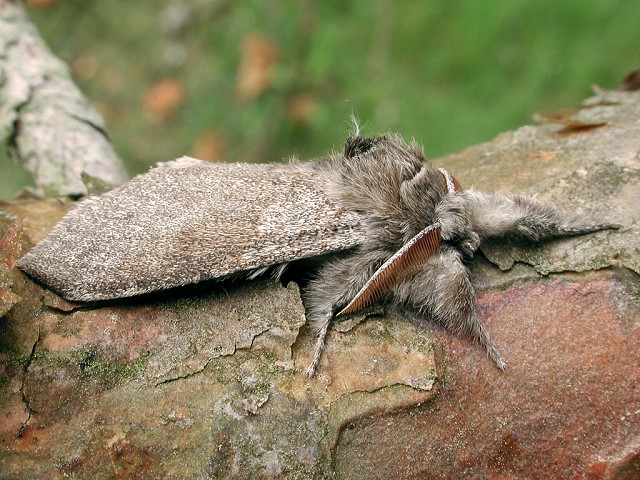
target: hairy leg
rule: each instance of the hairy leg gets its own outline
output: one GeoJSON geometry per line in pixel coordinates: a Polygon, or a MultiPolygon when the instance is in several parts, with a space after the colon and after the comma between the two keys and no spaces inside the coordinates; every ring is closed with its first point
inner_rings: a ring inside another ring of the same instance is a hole
{"type": "Polygon", "coordinates": [[[499,369],[504,370],[507,366],[493,343],[488,332],[476,314],[475,293],[469,277],[469,271],[462,262],[461,253],[451,246],[442,246],[440,250],[427,262],[421,272],[407,281],[394,288],[394,301],[401,306],[406,306],[423,318],[431,318],[445,327],[448,331],[468,337],[481,344],[499,369]]]}
{"type": "Polygon", "coordinates": [[[614,222],[595,222],[587,217],[563,214],[551,206],[519,195],[488,194],[472,190],[467,190],[448,198],[438,206],[437,213],[443,225],[443,238],[465,238],[469,228],[479,235],[480,239],[511,234],[519,234],[533,241],[540,241],[552,237],[576,235],[607,229],[619,228],[614,222]]]}
{"type": "Polygon", "coordinates": [[[364,285],[375,271],[392,253],[380,250],[366,252],[356,252],[350,256],[333,260],[324,265],[319,272],[316,278],[310,281],[303,293],[307,310],[307,321],[317,336],[312,361],[305,371],[308,376],[313,376],[322,354],[329,325],[335,314],[345,307],[364,285]]]}

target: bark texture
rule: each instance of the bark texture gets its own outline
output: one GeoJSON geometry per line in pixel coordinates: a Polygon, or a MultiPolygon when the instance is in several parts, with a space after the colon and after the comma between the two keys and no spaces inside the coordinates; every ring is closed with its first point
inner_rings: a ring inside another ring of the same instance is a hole
{"type": "MultiPolygon", "coordinates": [[[[531,478],[640,479],[640,209],[640,92],[600,91],[569,118],[557,118],[500,135],[492,141],[434,161],[450,170],[464,186],[526,193],[555,204],[560,209],[620,222],[622,229],[553,242],[540,247],[515,243],[490,244],[470,264],[482,315],[507,359],[508,371],[500,373],[477,346],[427,325],[416,325],[396,315],[376,312],[333,326],[317,376],[311,380],[302,373],[313,352],[312,335],[305,326],[304,309],[295,283],[285,287],[271,281],[213,284],[113,304],[73,305],[31,280],[15,267],[16,260],[37,243],[73,204],[61,201],[24,199],[0,204],[0,478],[367,478],[531,478]]],[[[102,122],[70,81],[65,65],[50,55],[16,1],[0,0],[0,137],[10,142],[13,155],[31,171],[42,194],[75,195],[86,191],[79,177],[82,171],[116,185],[125,179],[124,170],[109,144],[102,122]]]]}
{"type": "Polygon", "coordinates": [[[566,211],[589,213],[622,223],[622,229],[552,242],[541,247],[511,243],[490,245],[470,264],[482,315],[510,366],[504,374],[496,369],[477,346],[427,325],[415,325],[393,314],[362,317],[333,327],[317,377],[309,380],[302,372],[312,354],[312,336],[304,326],[304,312],[295,283],[286,288],[268,280],[233,284],[215,284],[121,303],[84,306],[70,304],[35,283],[14,267],[16,259],[38,242],[71,205],[55,201],[22,200],[1,205],[0,224],[0,475],[12,478],[392,478],[599,478],[634,479],[640,477],[640,297],[640,231],[640,92],[607,91],[585,102],[572,118],[581,128],[545,123],[502,134],[492,141],[434,161],[452,171],[464,186],[534,194],[566,211]]]}
{"type": "Polygon", "coordinates": [[[87,190],[81,178],[82,172],[113,185],[124,183],[127,177],[123,164],[112,148],[102,119],[71,80],[66,64],[51,54],[34,27],[28,20],[19,2],[10,0],[0,0],[0,142],[8,144],[10,156],[30,172],[33,177],[38,193],[45,196],[76,195],[86,194],[87,190]]]}

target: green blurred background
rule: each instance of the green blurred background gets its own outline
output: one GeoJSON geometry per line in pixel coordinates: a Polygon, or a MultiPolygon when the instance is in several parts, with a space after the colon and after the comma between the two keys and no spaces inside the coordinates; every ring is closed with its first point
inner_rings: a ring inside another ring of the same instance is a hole
{"type": "MultiPolygon", "coordinates": [[[[420,141],[431,158],[491,139],[500,132],[531,122],[532,113],[572,107],[590,94],[592,83],[613,89],[628,72],[640,66],[640,2],[636,0],[491,0],[373,1],[180,0],[27,0],[27,12],[54,53],[69,64],[75,80],[104,116],[116,148],[132,174],[147,170],[150,165],[186,154],[214,160],[245,161],[280,161],[294,154],[306,159],[340,147],[351,129],[349,115],[357,116],[370,134],[392,130],[420,141]]],[[[30,179],[20,168],[7,160],[3,148],[0,154],[0,197],[13,195],[30,179]]]]}

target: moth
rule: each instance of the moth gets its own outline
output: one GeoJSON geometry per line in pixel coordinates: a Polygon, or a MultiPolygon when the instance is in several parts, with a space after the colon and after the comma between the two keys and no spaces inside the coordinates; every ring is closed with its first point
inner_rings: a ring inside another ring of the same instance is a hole
{"type": "Polygon", "coordinates": [[[448,330],[478,342],[500,370],[506,365],[477,313],[474,290],[466,264],[486,238],[514,235],[537,242],[554,237],[582,234],[618,227],[612,223],[599,223],[574,215],[562,214],[550,206],[519,195],[488,194],[471,189],[464,190],[448,171],[434,167],[426,160],[421,147],[390,133],[373,139],[355,135],[347,140],[343,150],[303,164],[295,160],[287,164],[214,164],[187,157],[163,164],[102,196],[86,198],[70,211],[39,244],[18,261],[18,267],[70,300],[88,302],[128,297],[214,279],[242,276],[253,278],[271,271],[278,275],[293,264],[316,257],[319,264],[302,292],[308,322],[317,337],[313,358],[305,373],[312,377],[321,358],[329,325],[336,316],[351,314],[377,301],[389,304],[412,316],[439,323],[448,330]]]}

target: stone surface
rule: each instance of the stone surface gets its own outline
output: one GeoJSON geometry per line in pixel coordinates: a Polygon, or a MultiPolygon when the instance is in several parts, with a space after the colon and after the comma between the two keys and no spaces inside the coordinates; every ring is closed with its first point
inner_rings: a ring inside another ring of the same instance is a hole
{"type": "Polygon", "coordinates": [[[0,472],[1,478],[488,478],[640,479],[640,303],[638,197],[640,97],[637,93],[602,92],[575,117],[599,126],[571,130],[565,125],[544,124],[504,134],[490,142],[436,161],[454,172],[463,185],[486,190],[521,191],[555,203],[559,208],[618,221],[622,229],[536,246],[511,243],[490,243],[470,264],[482,317],[508,363],[507,372],[499,372],[476,345],[428,325],[416,325],[398,316],[379,312],[334,325],[316,378],[308,379],[302,373],[312,354],[312,338],[304,324],[304,312],[295,283],[285,287],[269,280],[203,285],[124,302],[90,305],[73,305],[35,283],[14,267],[15,260],[41,239],[70,206],[62,202],[24,199],[0,205],[0,472]]]}
{"type": "Polygon", "coordinates": [[[523,127],[515,131],[502,134],[488,144],[479,145],[442,159],[442,163],[455,174],[464,187],[474,186],[485,191],[520,192],[550,203],[565,211],[620,223],[623,228],[617,232],[604,231],[594,235],[550,243],[538,248],[503,242],[483,246],[482,251],[488,258],[502,269],[509,269],[517,262],[529,263],[541,274],[564,271],[582,271],[614,266],[624,266],[640,274],[640,258],[637,240],[640,236],[640,191],[638,187],[640,174],[640,91],[634,92],[600,92],[598,96],[585,101],[585,106],[574,117],[591,121],[600,127],[586,130],[571,130],[556,124],[523,127]]]}
{"type": "Polygon", "coordinates": [[[351,479],[420,478],[612,478],[630,452],[635,452],[635,460],[628,460],[627,467],[639,474],[640,371],[638,361],[640,310],[637,297],[638,279],[617,271],[604,271],[574,278],[562,276],[525,284],[502,292],[485,292],[479,296],[482,313],[498,344],[508,346],[505,358],[509,367],[503,375],[495,371],[478,349],[464,342],[441,335],[450,353],[447,385],[434,400],[425,405],[393,416],[364,419],[340,435],[335,461],[338,477],[351,479]],[[596,477],[588,473],[602,471],[596,477]]]}
{"type": "Polygon", "coordinates": [[[73,305],[32,282],[14,267],[15,261],[65,213],[68,204],[25,200],[3,205],[0,299],[4,300],[0,354],[0,473],[37,478],[65,476],[125,478],[135,474],[146,477],[241,477],[321,478],[331,470],[331,447],[343,425],[376,412],[415,405],[430,398],[436,390],[437,371],[432,334],[394,315],[386,320],[354,321],[331,333],[321,375],[311,380],[301,373],[312,355],[312,336],[298,333],[304,323],[304,309],[295,283],[285,287],[268,280],[249,283],[214,285],[119,303],[88,306],[73,305]]]}

